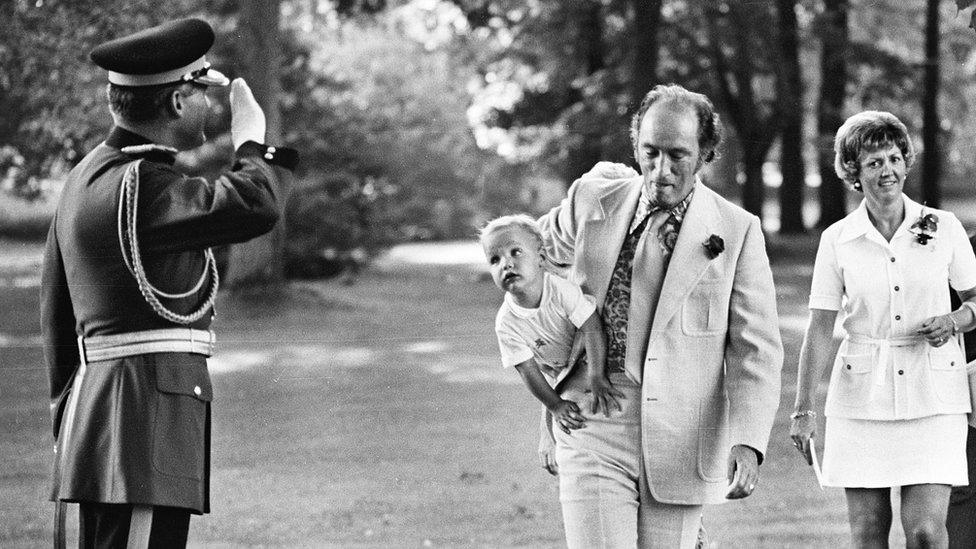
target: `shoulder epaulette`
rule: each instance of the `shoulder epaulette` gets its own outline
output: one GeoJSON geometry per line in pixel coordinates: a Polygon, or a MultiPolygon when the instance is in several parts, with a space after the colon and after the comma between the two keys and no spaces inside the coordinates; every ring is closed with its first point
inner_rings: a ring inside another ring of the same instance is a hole
{"type": "Polygon", "coordinates": [[[149,144],[127,146],[120,149],[123,153],[130,155],[142,155],[153,152],[158,152],[173,155],[175,156],[178,152],[178,150],[172,147],[151,143],[149,144]]]}

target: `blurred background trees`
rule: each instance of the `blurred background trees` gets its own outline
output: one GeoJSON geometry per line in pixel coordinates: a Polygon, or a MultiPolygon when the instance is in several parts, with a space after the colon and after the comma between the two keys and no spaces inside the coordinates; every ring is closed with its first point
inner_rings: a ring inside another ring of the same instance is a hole
{"type": "MultiPolygon", "coordinates": [[[[509,211],[541,212],[561,197],[569,183],[600,159],[632,164],[628,118],[653,83],[676,82],[707,94],[717,105],[728,131],[721,159],[704,173],[707,183],[763,218],[767,231],[800,232],[827,225],[845,215],[851,199],[833,173],[832,137],[845,116],[865,108],[889,110],[907,123],[923,153],[906,190],[935,207],[941,199],[971,192],[976,160],[971,153],[976,63],[968,14],[969,0],[766,0],[759,2],[712,0],[174,0],[163,6],[147,0],[2,0],[0,6],[0,183],[5,194],[34,199],[56,196],[65,171],[104,136],[111,123],[104,100],[105,75],[87,61],[87,52],[100,41],[175,17],[196,16],[210,21],[218,34],[213,63],[230,76],[247,77],[268,113],[270,140],[300,149],[303,162],[288,186],[283,225],[264,241],[225,252],[228,279],[243,284],[297,276],[328,276],[356,270],[375,255],[396,242],[469,237],[486,218],[509,211]]],[[[185,170],[215,174],[229,155],[227,102],[219,97],[206,146],[179,157],[185,170]]]]}

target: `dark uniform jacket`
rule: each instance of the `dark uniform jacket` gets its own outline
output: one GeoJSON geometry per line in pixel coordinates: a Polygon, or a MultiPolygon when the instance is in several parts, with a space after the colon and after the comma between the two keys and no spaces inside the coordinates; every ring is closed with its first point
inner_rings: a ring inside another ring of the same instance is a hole
{"type": "MultiPolygon", "coordinates": [[[[80,377],[76,408],[69,434],[62,419],[80,363],[77,338],[177,327],[157,314],[141,295],[136,282],[123,260],[118,233],[121,180],[128,165],[140,157],[137,233],[148,280],[163,292],[180,293],[193,287],[205,267],[203,250],[212,246],[245,241],[271,230],[278,217],[279,187],[270,163],[275,161],[275,149],[249,141],[237,150],[232,168],[213,181],[185,176],[173,169],[174,156],[158,149],[136,155],[123,154],[121,148],[149,143],[144,137],[116,127],[105,142],[88,154],[69,174],[47,240],[41,286],[41,318],[45,360],[49,374],[54,433],[56,437],[52,500],[175,506],[201,513],[209,511],[209,464],[211,383],[204,355],[184,353],[155,353],[89,363],[80,377]]],[[[194,296],[163,302],[177,313],[187,314],[196,309],[209,293],[205,283],[194,296]]],[[[190,327],[207,330],[213,315],[207,314],[190,327]]]]}

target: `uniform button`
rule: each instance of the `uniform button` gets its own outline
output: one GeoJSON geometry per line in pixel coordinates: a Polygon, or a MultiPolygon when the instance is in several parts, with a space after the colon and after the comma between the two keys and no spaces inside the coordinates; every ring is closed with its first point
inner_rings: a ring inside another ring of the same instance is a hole
{"type": "Polygon", "coordinates": [[[891,262],[895,262],[897,260],[893,257],[891,257],[890,260],[891,262]]]}
{"type": "Polygon", "coordinates": [[[850,370],[853,367],[849,364],[847,364],[846,367],[846,369],[850,370]]]}
{"type": "Polygon", "coordinates": [[[267,148],[267,152],[271,153],[275,153],[276,151],[276,147],[272,146],[268,146],[267,148]]]}
{"type": "Polygon", "coordinates": [[[199,396],[202,394],[202,390],[200,386],[195,386],[193,389],[193,393],[197,396],[199,396]]]}
{"type": "Polygon", "coordinates": [[[901,316],[900,315],[896,315],[895,318],[896,322],[898,320],[901,320],[901,316]]]}
{"type": "Polygon", "coordinates": [[[900,287],[899,289],[899,286],[895,286],[894,289],[895,291],[899,291],[900,287]]]}
{"type": "Polygon", "coordinates": [[[272,160],[274,157],[274,156],[271,152],[267,152],[269,153],[264,154],[264,158],[268,160],[272,160]]]}
{"type": "Polygon", "coordinates": [[[955,364],[954,360],[953,362],[952,360],[950,363],[950,366],[954,366],[955,364]]]}
{"type": "Polygon", "coordinates": [[[898,370],[898,374],[901,375],[905,374],[904,373],[904,371],[902,370],[898,370]]]}

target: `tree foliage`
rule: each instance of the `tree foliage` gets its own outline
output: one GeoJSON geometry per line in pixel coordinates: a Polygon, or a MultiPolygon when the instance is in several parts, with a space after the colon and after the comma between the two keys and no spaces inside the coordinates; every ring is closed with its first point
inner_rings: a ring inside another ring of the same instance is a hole
{"type": "Polygon", "coordinates": [[[29,196],[40,193],[42,179],[65,171],[103,137],[111,122],[104,100],[104,73],[94,68],[88,59],[88,51],[107,36],[116,36],[158,23],[168,18],[195,13],[199,3],[182,0],[168,2],[165,13],[151,0],[113,0],[91,1],[56,0],[5,0],[0,6],[0,86],[0,137],[0,179],[11,176],[16,192],[29,196]]]}
{"type": "MultiPolygon", "coordinates": [[[[298,148],[304,157],[287,207],[286,266],[291,273],[322,274],[350,268],[390,243],[413,239],[467,236],[485,217],[533,207],[532,181],[556,178],[567,184],[599,159],[633,163],[628,132],[629,116],[651,83],[675,82],[711,96],[731,132],[713,183],[729,195],[741,192],[746,207],[760,214],[770,162],[780,160],[785,183],[801,183],[803,172],[796,172],[798,122],[817,120],[818,143],[804,147],[811,161],[817,151],[823,184],[830,185],[830,139],[845,116],[863,109],[891,110],[918,136],[922,128],[925,6],[901,1],[779,0],[772,2],[621,0],[280,0],[282,18],[279,97],[282,144],[298,148]],[[799,36],[800,80],[790,71],[794,37],[799,36]],[[818,89],[825,95],[816,107],[815,95],[797,88],[818,89]],[[796,29],[787,16],[793,4],[796,29]],[[779,140],[783,131],[792,147],[779,140]]],[[[147,0],[0,0],[0,176],[25,196],[42,192],[44,180],[56,179],[103,137],[111,122],[104,100],[104,73],[90,64],[86,53],[100,41],[176,17],[199,16],[211,21],[218,35],[212,61],[230,76],[247,75],[249,38],[239,31],[242,0],[173,1],[163,7],[147,0]]],[[[969,180],[976,167],[964,130],[976,124],[972,31],[959,21],[960,11],[976,8],[976,0],[941,2],[941,72],[938,126],[948,181],[969,180]]],[[[218,92],[217,112],[210,126],[211,144],[180,159],[188,169],[212,173],[227,160],[229,111],[218,92]]],[[[843,214],[845,195],[821,188],[826,222],[843,214]]],[[[803,188],[781,189],[783,205],[796,206],[803,188]]],[[[909,182],[910,193],[921,177],[917,168],[909,182]]]]}
{"type": "MultiPolygon", "coordinates": [[[[287,259],[291,272],[329,273],[349,257],[363,258],[393,242],[411,239],[471,235],[484,199],[517,201],[518,181],[500,179],[519,175],[493,154],[477,148],[467,121],[469,70],[457,61],[475,56],[460,42],[449,50],[428,40],[438,27],[415,29],[415,22],[438,15],[373,1],[343,2],[281,0],[285,27],[281,34],[281,143],[301,150],[302,162],[288,212],[287,259]]],[[[198,16],[210,21],[218,35],[211,61],[231,77],[246,75],[249,33],[239,34],[240,2],[228,0],[169,2],[164,10],[150,1],[116,1],[20,0],[4,4],[0,28],[9,39],[0,44],[0,106],[7,114],[1,118],[0,173],[15,175],[23,194],[40,192],[38,182],[59,176],[102,139],[112,123],[104,100],[105,74],[87,59],[87,52],[106,37],[119,36],[175,17],[198,16]]],[[[222,91],[215,91],[215,113],[208,130],[212,138],[207,146],[179,157],[182,165],[192,171],[213,174],[228,158],[229,111],[222,91]]]]}
{"type": "Polygon", "coordinates": [[[306,31],[296,30],[295,50],[288,55],[293,59],[284,75],[283,124],[288,141],[303,151],[302,173],[288,210],[290,271],[303,274],[334,270],[350,257],[364,257],[395,241],[473,234],[472,219],[480,198],[479,186],[490,185],[495,158],[477,147],[467,123],[467,82],[471,75],[443,49],[426,50],[421,42],[405,35],[405,21],[393,12],[382,17],[385,28],[352,18],[330,28],[305,24],[306,31]]]}
{"type": "Polygon", "coordinates": [[[635,100],[629,87],[635,55],[625,37],[630,33],[656,31],[633,28],[629,2],[582,0],[535,0],[530,2],[474,0],[455,0],[465,13],[483,52],[475,61],[483,80],[476,93],[475,103],[487,106],[477,122],[484,128],[487,143],[518,159],[534,159],[568,183],[601,159],[629,162],[631,157],[627,127],[628,108],[635,100]]]}
{"type": "MultiPolygon", "coordinates": [[[[962,11],[976,6],[976,0],[956,0],[956,5],[958,10],[962,11]]],[[[970,19],[969,28],[976,30],[976,9],[970,15],[970,19]]]]}

